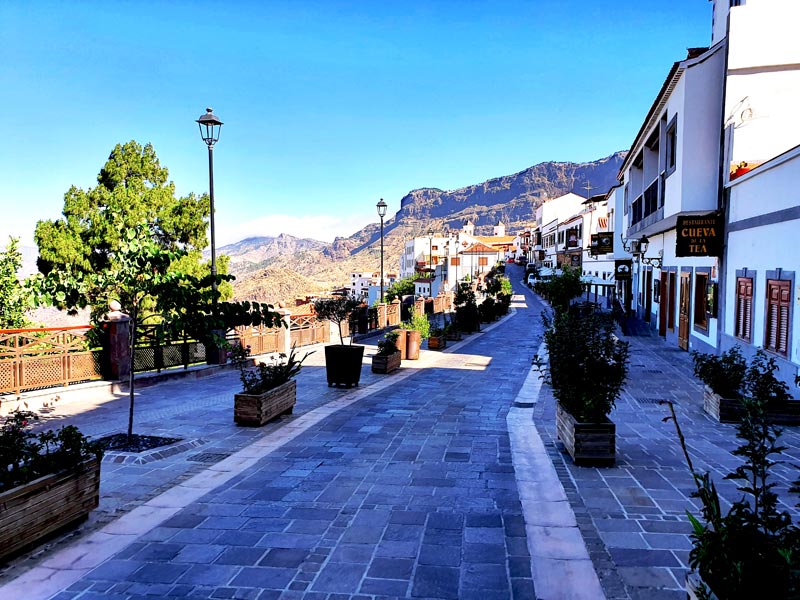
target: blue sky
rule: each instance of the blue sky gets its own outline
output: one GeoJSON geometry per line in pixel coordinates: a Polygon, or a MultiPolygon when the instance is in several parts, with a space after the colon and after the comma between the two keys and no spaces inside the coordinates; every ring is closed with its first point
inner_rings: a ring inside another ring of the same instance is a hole
{"type": "Polygon", "coordinates": [[[225,123],[214,155],[218,245],[255,235],[289,234],[324,239],[351,234],[376,218],[375,203],[383,196],[393,216],[406,192],[419,187],[456,188],[515,172],[545,160],[589,161],[629,147],[672,62],[685,57],[685,48],[710,44],[711,4],[705,0],[595,2],[586,0],[376,1],[132,2],[58,2],[0,0],[0,76],[4,133],[0,150],[0,245],[13,233],[29,245],[37,219],[58,218],[69,186],[90,187],[115,144],[133,139],[152,143],[181,195],[208,190],[207,153],[194,122],[210,105],[225,123]]]}

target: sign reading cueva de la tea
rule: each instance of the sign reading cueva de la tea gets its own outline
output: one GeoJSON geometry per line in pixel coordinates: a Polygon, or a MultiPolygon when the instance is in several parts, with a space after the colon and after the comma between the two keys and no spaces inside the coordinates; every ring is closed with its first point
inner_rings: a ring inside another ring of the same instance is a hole
{"type": "Polygon", "coordinates": [[[711,213],[706,215],[686,216],[678,216],[676,227],[676,257],[705,256],[721,256],[723,244],[723,219],[720,213],[711,213]]]}

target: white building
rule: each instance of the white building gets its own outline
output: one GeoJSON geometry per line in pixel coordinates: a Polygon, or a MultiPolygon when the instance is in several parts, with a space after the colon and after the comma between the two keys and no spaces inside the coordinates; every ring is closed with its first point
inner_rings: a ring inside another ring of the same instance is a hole
{"type": "MultiPolygon", "coordinates": [[[[375,302],[380,295],[380,272],[351,272],[350,289],[350,295],[354,298],[367,301],[370,306],[375,302]],[[372,287],[378,290],[377,294],[373,300],[371,291],[372,287]]],[[[394,283],[397,279],[396,273],[384,273],[384,289],[394,283]]]]}
{"type": "Polygon", "coordinates": [[[638,133],[621,168],[623,228],[627,248],[634,251],[633,273],[636,283],[632,309],[662,336],[683,349],[714,350],[717,345],[717,316],[706,302],[707,292],[718,277],[719,258],[710,250],[703,256],[685,256],[686,251],[676,252],[678,231],[676,227],[683,217],[706,217],[719,209],[720,132],[724,63],[724,41],[708,49],[690,49],[687,58],[673,64],[638,133]],[[643,237],[649,242],[646,255],[635,251],[643,237]]]}
{"type": "Polygon", "coordinates": [[[724,323],[720,337],[720,349],[725,350],[736,344],[749,356],[758,348],[764,348],[778,363],[783,378],[791,384],[800,367],[800,290],[797,277],[800,272],[800,252],[797,245],[797,236],[800,229],[800,198],[796,190],[800,172],[800,124],[796,114],[800,101],[800,45],[796,41],[796,26],[800,18],[798,2],[749,0],[745,5],[729,7],[727,2],[715,1],[715,37],[727,36],[728,48],[724,116],[726,151],[724,166],[726,213],[726,250],[720,292],[719,311],[724,323]]]}

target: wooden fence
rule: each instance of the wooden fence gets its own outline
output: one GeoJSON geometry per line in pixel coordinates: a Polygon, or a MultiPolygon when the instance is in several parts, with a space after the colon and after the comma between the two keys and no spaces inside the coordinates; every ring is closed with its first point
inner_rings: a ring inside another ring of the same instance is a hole
{"type": "Polygon", "coordinates": [[[309,314],[303,315],[291,315],[290,338],[292,344],[298,347],[320,343],[326,343],[330,341],[330,323],[327,321],[321,321],[317,319],[315,315],[309,314]]]}
{"type": "Polygon", "coordinates": [[[169,336],[161,324],[145,325],[140,324],[137,329],[134,353],[134,372],[155,371],[159,372],[163,369],[181,366],[186,370],[190,365],[204,363],[206,359],[206,353],[204,344],[185,335],[174,337],[169,336]]]}
{"type": "Polygon", "coordinates": [[[101,349],[91,347],[86,335],[92,327],[87,325],[73,327],[0,330],[0,393],[15,393],[49,387],[64,386],[74,383],[102,379],[101,349]]]}

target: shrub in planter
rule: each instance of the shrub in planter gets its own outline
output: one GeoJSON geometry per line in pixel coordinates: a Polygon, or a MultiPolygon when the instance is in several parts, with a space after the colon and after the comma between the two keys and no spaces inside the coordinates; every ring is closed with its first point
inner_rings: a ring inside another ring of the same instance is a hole
{"type": "MultiPolygon", "coordinates": [[[[549,356],[549,365],[542,376],[550,386],[558,402],[557,421],[558,435],[575,462],[613,462],[615,454],[615,425],[608,419],[628,374],[629,346],[614,336],[614,323],[610,315],[573,310],[556,313],[554,317],[543,316],[546,328],[544,336],[549,356]]],[[[540,367],[544,364],[537,360],[540,367]]]]}
{"type": "MultiPolygon", "coordinates": [[[[766,398],[746,397],[742,399],[744,416],[737,428],[737,436],[742,442],[733,453],[745,461],[725,478],[739,483],[737,488],[743,495],[741,499],[733,503],[727,513],[723,514],[719,494],[708,472],[700,474],[694,468],[672,405],[669,405],[680,443],[696,486],[695,496],[701,501],[701,520],[687,512],[693,528],[692,540],[693,546],[689,556],[690,566],[703,578],[697,596],[708,599],[710,591],[720,599],[739,600],[758,598],[800,598],[800,532],[788,512],[780,510],[774,482],[770,480],[772,467],[779,463],[774,458],[785,449],[778,444],[780,429],[770,422],[766,410],[766,398]]],[[[791,491],[798,492],[797,483],[791,491]]]]}
{"type": "Polygon", "coordinates": [[[694,369],[694,375],[698,378],[714,392],[724,398],[737,399],[742,398],[742,389],[747,368],[746,362],[738,345],[719,355],[701,353],[696,351],[691,352],[694,369]]]}
{"type": "Polygon", "coordinates": [[[363,360],[364,347],[360,345],[353,345],[354,335],[351,333],[349,346],[344,344],[343,339],[342,323],[347,322],[354,311],[360,305],[358,301],[346,295],[340,295],[335,297],[316,300],[313,304],[314,310],[319,319],[332,321],[338,328],[340,344],[336,345],[329,345],[325,347],[327,381],[329,386],[338,385],[357,386],[360,380],[361,365],[363,360]]]}
{"type": "Polygon", "coordinates": [[[459,285],[454,297],[454,301],[456,316],[456,322],[460,331],[468,333],[479,330],[479,316],[475,293],[468,282],[459,285]]]}
{"type": "Polygon", "coordinates": [[[494,300],[491,296],[487,296],[484,300],[478,307],[481,322],[490,322],[494,320],[496,315],[496,305],[494,300]]]}
{"type": "Polygon", "coordinates": [[[445,332],[445,328],[437,327],[432,327],[430,331],[430,335],[428,339],[428,349],[435,350],[441,350],[445,348],[447,339],[445,332]]]}
{"type": "Polygon", "coordinates": [[[568,265],[564,265],[561,274],[555,275],[548,281],[543,283],[537,284],[537,292],[540,291],[548,299],[555,312],[562,312],[568,310],[570,304],[573,299],[582,295],[583,290],[580,278],[581,274],[579,269],[573,268],[568,265]]]}
{"type": "Polygon", "coordinates": [[[56,431],[32,432],[32,422],[38,419],[33,412],[16,411],[1,421],[0,430],[0,532],[0,557],[9,556],[70,523],[85,516],[99,504],[99,475],[103,449],[99,443],[91,441],[74,426],[66,426],[56,431]]]}
{"type": "Polygon", "coordinates": [[[400,335],[394,332],[390,332],[385,335],[383,340],[379,341],[377,345],[378,349],[372,360],[372,371],[376,373],[389,373],[401,367],[401,353],[396,343],[400,335]]]}
{"type": "Polygon", "coordinates": [[[235,345],[231,351],[231,361],[239,369],[242,386],[242,392],[234,395],[234,419],[237,424],[260,426],[278,416],[291,413],[296,402],[296,385],[293,379],[301,370],[303,363],[312,352],[306,352],[301,358],[297,358],[295,345],[293,346],[288,356],[283,353],[271,358],[269,362],[256,364],[255,368],[248,368],[250,350],[250,346],[235,345]]]}

